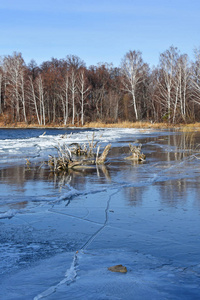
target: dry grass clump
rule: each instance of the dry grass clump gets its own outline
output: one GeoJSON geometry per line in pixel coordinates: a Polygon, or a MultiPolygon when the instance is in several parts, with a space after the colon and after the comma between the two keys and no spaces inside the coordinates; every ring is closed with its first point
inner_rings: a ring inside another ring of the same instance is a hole
{"type": "Polygon", "coordinates": [[[187,132],[194,131],[200,131],[200,123],[197,122],[192,124],[174,124],[162,123],[142,122],[143,121],[133,122],[126,121],[122,122],[109,124],[107,124],[100,122],[93,122],[85,124],[84,127],[93,128],[130,128],[149,129],[174,129],[187,132]]]}
{"type": "Polygon", "coordinates": [[[91,122],[84,125],[83,127],[90,128],[132,128],[134,127],[132,122],[125,121],[120,123],[104,123],[100,121],[95,121],[97,122],[91,122]]]}
{"type": "Polygon", "coordinates": [[[83,127],[92,128],[134,128],[134,123],[132,122],[126,121],[118,123],[104,123],[100,121],[95,121],[97,122],[91,122],[84,125],[83,127]]]}
{"type": "Polygon", "coordinates": [[[0,120],[0,128],[23,128],[21,129],[28,128],[42,128],[55,127],[55,128],[59,126],[54,124],[48,125],[40,125],[36,123],[32,124],[34,123],[28,124],[24,122],[10,123],[1,122],[0,120]]]}
{"type": "Polygon", "coordinates": [[[27,124],[24,122],[10,123],[6,123],[1,117],[0,119],[0,128],[61,128],[74,127],[95,128],[129,128],[150,129],[163,129],[172,128],[178,130],[190,132],[191,131],[200,131],[200,123],[186,124],[176,124],[160,123],[156,123],[145,121],[129,122],[131,121],[124,121],[116,123],[104,123],[100,121],[86,123],[84,126],[77,125],[67,124],[67,126],[60,123],[56,124],[57,123],[49,123],[45,125],[40,125],[36,123],[27,124]]]}
{"type": "Polygon", "coordinates": [[[179,130],[185,132],[200,131],[200,123],[196,123],[198,122],[191,124],[185,124],[181,126],[180,126],[179,130]]]}
{"type": "Polygon", "coordinates": [[[14,122],[7,123],[3,121],[0,118],[0,128],[23,128],[21,129],[28,128],[62,128],[71,127],[75,127],[74,125],[70,124],[66,125],[54,123],[49,123],[45,125],[40,125],[37,123],[31,123],[27,124],[26,122],[20,122],[12,123],[14,122]]]}
{"type": "Polygon", "coordinates": [[[166,123],[156,123],[137,121],[139,122],[133,122],[127,121],[115,123],[106,124],[98,121],[99,122],[91,122],[84,125],[84,127],[91,128],[152,128],[159,129],[171,127],[175,127],[166,123]]]}

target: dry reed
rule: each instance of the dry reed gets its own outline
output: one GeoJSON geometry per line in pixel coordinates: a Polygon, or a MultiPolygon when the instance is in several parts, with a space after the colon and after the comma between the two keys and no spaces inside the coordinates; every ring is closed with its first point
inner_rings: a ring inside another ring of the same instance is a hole
{"type": "MultiPolygon", "coordinates": [[[[95,122],[86,123],[83,127],[86,128],[129,128],[150,129],[174,129],[182,131],[200,131],[200,123],[186,124],[175,124],[161,123],[141,122],[143,121],[133,122],[127,121],[107,124],[99,121],[95,122]]],[[[6,123],[0,120],[0,128],[63,128],[76,127],[80,127],[82,126],[77,126],[70,124],[66,125],[53,123],[45,125],[40,125],[36,123],[28,124],[24,122],[12,123],[6,123]]]]}

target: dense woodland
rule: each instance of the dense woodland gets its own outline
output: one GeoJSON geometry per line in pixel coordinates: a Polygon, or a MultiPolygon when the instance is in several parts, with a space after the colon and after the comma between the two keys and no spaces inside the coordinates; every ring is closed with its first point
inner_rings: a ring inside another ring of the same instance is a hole
{"type": "Polygon", "coordinates": [[[87,68],[83,60],[76,56],[70,54],[64,59],[53,59],[43,62],[39,67],[33,59],[27,66],[20,52],[0,58],[0,118],[4,125],[13,124],[20,122],[42,125],[52,124],[61,125],[83,125],[89,122],[98,121],[108,123],[113,123],[125,121],[142,121],[176,123],[186,123],[200,121],[200,48],[194,51],[195,60],[191,62],[187,54],[181,54],[177,48],[172,46],[160,55],[158,66],[151,69],[148,64],[143,61],[141,51],[130,51],[123,57],[119,69],[110,64],[103,63],[87,68]]]}

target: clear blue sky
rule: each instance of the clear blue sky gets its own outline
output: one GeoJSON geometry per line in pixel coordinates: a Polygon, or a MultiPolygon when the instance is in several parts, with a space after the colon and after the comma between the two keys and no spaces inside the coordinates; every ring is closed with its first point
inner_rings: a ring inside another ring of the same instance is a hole
{"type": "Polygon", "coordinates": [[[140,50],[143,56],[143,60],[151,65],[157,65],[159,58],[159,54],[166,50],[172,45],[176,46],[180,49],[181,53],[187,53],[192,60],[193,56],[193,49],[200,46],[200,0],[87,0],[2,0],[0,3],[0,56],[9,55],[14,51],[21,52],[27,64],[32,58],[39,64],[54,57],[59,59],[64,58],[69,54],[73,54],[78,56],[85,61],[87,66],[92,65],[97,65],[98,62],[104,62],[113,63],[116,67],[120,65],[121,60],[128,50],[140,50]]]}

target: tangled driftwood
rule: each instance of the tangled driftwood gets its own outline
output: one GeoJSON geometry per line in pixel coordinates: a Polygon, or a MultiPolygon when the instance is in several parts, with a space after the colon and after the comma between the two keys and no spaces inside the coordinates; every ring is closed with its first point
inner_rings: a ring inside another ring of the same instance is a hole
{"type": "Polygon", "coordinates": [[[58,157],[53,156],[49,155],[49,159],[48,164],[53,171],[66,171],[70,169],[87,168],[95,165],[99,165],[104,164],[105,161],[111,147],[111,144],[108,144],[104,149],[104,150],[100,156],[99,155],[99,147],[97,148],[97,152],[95,155],[94,152],[92,157],[88,157],[88,154],[86,158],[79,160],[72,158],[72,153],[70,149],[64,144],[63,146],[58,145],[56,148],[58,152],[58,157]]]}
{"type": "Polygon", "coordinates": [[[71,153],[77,156],[83,156],[81,155],[87,156],[87,152],[88,152],[86,144],[83,145],[83,146],[78,143],[73,143],[69,145],[69,150],[70,148],[71,153]]]}
{"type": "Polygon", "coordinates": [[[141,144],[138,146],[134,146],[133,144],[129,144],[129,147],[131,152],[131,156],[124,158],[128,160],[141,161],[145,161],[146,157],[141,151],[142,144],[141,144]]]}
{"type": "Polygon", "coordinates": [[[77,156],[84,156],[91,157],[95,157],[96,153],[98,150],[96,149],[99,142],[99,141],[94,142],[95,136],[94,132],[92,135],[92,137],[90,141],[87,135],[88,143],[89,144],[83,143],[85,144],[81,145],[78,143],[73,143],[69,145],[69,150],[70,148],[71,153],[77,156]]]}
{"type": "MultiPolygon", "coordinates": [[[[102,153],[100,153],[100,146],[97,147],[98,141],[95,141],[95,137],[94,132],[90,141],[87,136],[88,144],[84,143],[82,145],[78,143],[73,143],[69,145],[63,144],[62,147],[59,143],[56,148],[58,153],[57,157],[49,155],[49,159],[48,164],[52,171],[56,172],[72,170],[77,169],[84,169],[93,168],[99,165],[103,165],[105,162],[111,147],[111,144],[106,145],[102,153]]],[[[145,160],[146,158],[144,154],[141,151],[142,143],[137,146],[135,145],[137,141],[134,143],[129,145],[131,156],[126,157],[125,159],[140,162],[145,160]]]]}

